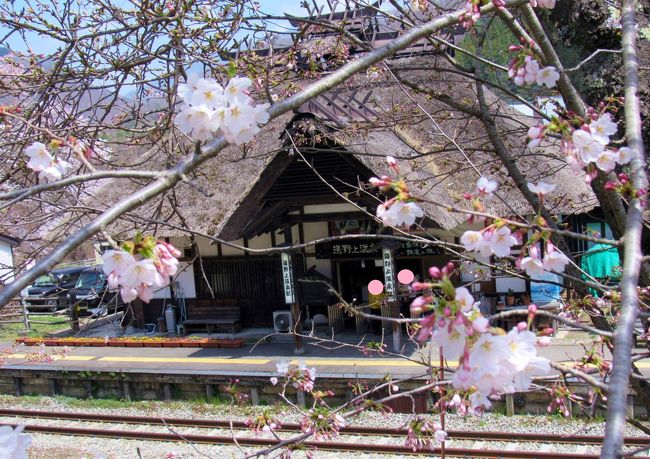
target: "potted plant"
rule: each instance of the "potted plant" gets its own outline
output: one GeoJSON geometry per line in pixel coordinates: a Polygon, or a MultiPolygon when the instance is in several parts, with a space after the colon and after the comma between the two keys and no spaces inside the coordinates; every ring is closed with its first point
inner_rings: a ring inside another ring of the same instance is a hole
{"type": "Polygon", "coordinates": [[[513,306],[515,302],[515,297],[514,293],[512,289],[508,289],[508,290],[505,297],[507,306],[513,306]]]}
{"type": "Polygon", "coordinates": [[[206,338],[195,336],[191,336],[186,338],[181,342],[181,347],[201,347],[201,343],[208,340],[206,338]]]}
{"type": "Polygon", "coordinates": [[[221,347],[221,342],[222,340],[210,338],[206,338],[198,344],[202,348],[217,348],[221,347]]]}
{"type": "Polygon", "coordinates": [[[169,348],[181,347],[181,343],[183,342],[183,339],[179,338],[168,338],[161,342],[162,347],[171,347],[169,348]]]}

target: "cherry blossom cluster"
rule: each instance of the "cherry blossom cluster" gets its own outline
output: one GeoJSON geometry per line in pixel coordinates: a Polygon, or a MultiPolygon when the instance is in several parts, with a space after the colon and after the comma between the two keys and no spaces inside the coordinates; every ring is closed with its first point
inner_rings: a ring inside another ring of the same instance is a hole
{"type": "Polygon", "coordinates": [[[418,417],[408,422],[407,431],[407,435],[405,445],[410,448],[415,452],[422,450],[433,450],[436,444],[444,442],[447,437],[447,433],[440,424],[424,417],[418,417]]]}
{"type": "Polygon", "coordinates": [[[259,126],[269,121],[268,104],[259,104],[255,105],[253,100],[248,93],[248,89],[253,82],[247,77],[233,77],[224,88],[213,78],[203,78],[196,74],[190,74],[186,83],[178,84],[178,95],[184,102],[180,112],[176,115],[175,123],[180,130],[195,140],[203,141],[211,139],[219,129],[228,141],[239,145],[250,141],[256,133],[260,130],[259,126]]]}
{"type": "Polygon", "coordinates": [[[241,406],[247,403],[249,398],[248,394],[241,391],[239,387],[240,380],[237,378],[230,380],[228,384],[222,386],[223,392],[231,396],[232,401],[241,406]]]}
{"type": "Polygon", "coordinates": [[[250,418],[245,421],[245,424],[257,435],[264,433],[272,433],[281,428],[282,426],[279,420],[278,420],[271,414],[269,410],[265,410],[262,414],[259,415],[254,418],[250,418]]]}
{"type": "Polygon", "coordinates": [[[648,193],[648,190],[643,188],[636,189],[633,185],[628,174],[622,172],[617,175],[617,181],[609,181],[605,183],[604,188],[607,190],[613,190],[626,197],[640,199],[641,205],[645,207],[647,205],[647,201],[645,197],[648,193]]]}
{"type": "Polygon", "coordinates": [[[103,263],[103,271],[107,276],[107,280],[110,288],[119,288],[123,300],[128,303],[139,297],[143,302],[149,302],[152,298],[154,289],[162,288],[169,283],[169,278],[176,274],[178,266],[178,258],[181,254],[174,246],[164,241],[157,241],[152,236],[144,237],[138,233],[134,241],[123,242],[121,250],[108,250],[102,255],[103,263]]]}
{"type": "Polygon", "coordinates": [[[544,85],[550,88],[555,86],[560,76],[555,67],[551,66],[541,67],[539,62],[535,57],[532,44],[524,45],[510,45],[509,51],[515,53],[509,64],[508,75],[517,86],[529,85],[535,83],[540,86],[544,85]]]}
{"type": "Polygon", "coordinates": [[[571,393],[566,386],[562,383],[555,383],[551,390],[551,395],[552,395],[550,404],[547,407],[547,412],[550,414],[556,411],[560,412],[563,416],[568,417],[571,415],[570,406],[571,397],[571,393]]]}
{"type": "Polygon", "coordinates": [[[599,111],[589,107],[585,118],[569,113],[565,119],[554,118],[548,126],[534,126],[529,129],[527,136],[531,147],[538,146],[549,131],[562,135],[561,147],[567,162],[576,174],[586,170],[586,180],[589,184],[597,174],[598,170],[608,173],[613,171],[618,164],[623,165],[627,164],[635,158],[636,152],[628,147],[608,148],[612,137],[617,133],[618,127],[608,110],[610,106],[601,102],[599,111]]]}
{"type": "MultiPolygon", "coordinates": [[[[547,271],[553,271],[559,273],[564,272],[565,268],[570,262],[569,258],[561,251],[554,246],[550,240],[545,240],[545,252],[542,258],[537,244],[532,244],[528,245],[528,255],[524,257],[520,256],[515,263],[518,268],[526,271],[527,275],[533,277],[538,277],[542,275],[547,271]]],[[[525,252],[522,249],[522,254],[525,252]]]]}
{"type": "Polygon", "coordinates": [[[346,426],[346,422],[344,418],[338,414],[333,412],[325,406],[316,406],[311,408],[307,411],[307,415],[302,418],[301,423],[301,430],[305,433],[312,433],[317,441],[323,439],[329,440],[338,435],[340,430],[346,426]]]}
{"type": "MultiPolygon", "coordinates": [[[[421,207],[417,204],[416,200],[410,193],[407,185],[404,180],[399,178],[395,179],[388,176],[382,176],[381,178],[373,177],[369,180],[370,184],[384,192],[394,192],[396,196],[381,204],[377,207],[376,214],[378,218],[382,220],[383,224],[387,226],[402,226],[409,227],[415,224],[416,219],[423,217],[424,213],[421,207]]],[[[386,159],[390,169],[399,177],[399,167],[395,158],[388,155],[386,159]]]]}
{"type": "Polygon", "coordinates": [[[383,343],[374,341],[370,341],[361,347],[361,352],[365,355],[363,356],[372,357],[375,353],[382,356],[387,346],[383,343]]]}
{"type": "Polygon", "coordinates": [[[471,400],[477,404],[486,404],[488,395],[528,389],[532,376],[546,374],[550,369],[548,360],[537,356],[536,337],[528,328],[536,311],[536,306],[530,305],[528,323],[523,322],[506,334],[500,329],[490,328],[488,319],[481,314],[471,293],[464,287],[454,287],[449,277],[454,265],[451,263],[441,270],[436,267],[430,268],[429,275],[437,281],[429,283],[412,283],[413,291],[438,288],[442,293],[442,297],[435,299],[431,296],[422,295],[412,302],[411,309],[412,313],[432,312],[421,320],[417,340],[424,341],[430,339],[439,345],[445,357],[451,360],[458,359],[459,365],[451,382],[455,389],[475,392],[471,400]]]}
{"type": "Polygon", "coordinates": [[[52,181],[61,179],[72,165],[63,159],[53,156],[50,152],[50,148],[54,150],[60,146],[59,142],[54,141],[50,143],[49,147],[39,142],[35,142],[25,149],[25,154],[30,158],[26,165],[31,169],[39,173],[39,179],[47,181],[52,181]]]}
{"type": "MultiPolygon", "coordinates": [[[[315,368],[307,368],[307,367],[304,361],[300,361],[297,367],[291,367],[288,361],[281,361],[276,364],[277,371],[279,373],[287,378],[287,383],[292,385],[297,390],[305,392],[309,392],[313,391],[316,377],[316,372],[315,368]]],[[[277,384],[277,378],[270,378],[273,385],[277,384]]]]}
{"type": "Polygon", "coordinates": [[[27,459],[27,450],[30,446],[32,442],[32,438],[30,435],[22,433],[25,427],[24,425],[19,425],[14,428],[8,425],[0,426],[0,457],[15,459],[27,459]]]}

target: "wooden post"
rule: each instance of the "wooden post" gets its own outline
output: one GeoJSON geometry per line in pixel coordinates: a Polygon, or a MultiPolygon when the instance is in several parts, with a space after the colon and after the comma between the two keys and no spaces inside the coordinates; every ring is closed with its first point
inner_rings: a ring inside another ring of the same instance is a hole
{"type": "MultiPolygon", "coordinates": [[[[395,308],[398,307],[396,300],[395,275],[394,268],[393,255],[391,250],[387,248],[383,248],[382,250],[384,273],[384,283],[387,300],[389,305],[390,317],[397,317],[400,315],[395,313],[395,308]]],[[[400,352],[401,348],[401,324],[397,323],[392,323],[392,330],[393,352],[400,352]]]]}
{"type": "Polygon", "coordinates": [[[71,325],[72,331],[76,332],[80,332],[79,317],[79,309],[78,304],[73,304],[70,309],[71,325]]]}
{"type": "Polygon", "coordinates": [[[125,400],[129,402],[131,401],[131,391],[130,382],[128,381],[123,381],[123,385],[124,399],[125,400]]]}
{"type": "Polygon", "coordinates": [[[251,404],[254,405],[260,405],[259,392],[258,388],[253,386],[250,390],[251,390],[251,395],[250,393],[251,399],[251,404]]]}
{"type": "Polygon", "coordinates": [[[205,387],[206,391],[206,398],[208,402],[211,402],[214,397],[214,388],[212,384],[208,383],[207,383],[205,387]]]}
{"type": "Polygon", "coordinates": [[[139,329],[145,328],[145,319],[143,307],[142,302],[138,297],[132,304],[133,312],[134,326],[139,329]]]}
{"type": "MultiPolygon", "coordinates": [[[[300,307],[296,299],[294,278],[293,275],[292,258],[289,253],[282,253],[281,257],[283,280],[285,299],[285,304],[289,305],[293,321],[293,330],[295,345],[293,353],[297,355],[304,355],[304,350],[301,336],[302,330],[302,318],[300,312],[300,307]]],[[[288,246],[292,245],[292,235],[291,224],[284,227],[284,244],[288,246]]]]}
{"type": "Polygon", "coordinates": [[[505,395],[506,412],[507,416],[514,416],[515,412],[514,407],[514,395],[510,393],[505,395]]]}
{"type": "Polygon", "coordinates": [[[21,301],[23,316],[23,321],[26,333],[27,332],[31,330],[31,328],[28,315],[26,302],[23,297],[21,301]]]}

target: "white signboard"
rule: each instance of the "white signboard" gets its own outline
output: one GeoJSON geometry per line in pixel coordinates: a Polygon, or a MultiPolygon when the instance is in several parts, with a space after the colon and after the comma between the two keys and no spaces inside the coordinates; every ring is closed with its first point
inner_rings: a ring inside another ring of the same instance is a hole
{"type": "Polygon", "coordinates": [[[383,258],[384,278],[384,282],[385,292],[391,301],[394,297],[395,293],[395,287],[394,280],[395,278],[393,261],[391,251],[387,249],[382,249],[383,258]]]}
{"type": "Polygon", "coordinates": [[[292,265],[290,255],[286,253],[281,253],[282,270],[283,280],[285,299],[285,304],[290,304],[295,302],[295,295],[294,291],[293,278],[292,265]]]}

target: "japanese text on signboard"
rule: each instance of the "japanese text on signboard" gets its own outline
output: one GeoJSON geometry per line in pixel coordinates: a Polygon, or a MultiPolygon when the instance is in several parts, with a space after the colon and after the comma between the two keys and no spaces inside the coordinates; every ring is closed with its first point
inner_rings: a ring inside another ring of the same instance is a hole
{"type": "Polygon", "coordinates": [[[291,260],[289,255],[283,252],[281,255],[282,270],[284,291],[285,297],[285,304],[295,303],[295,298],[293,282],[293,276],[291,260]]]}

